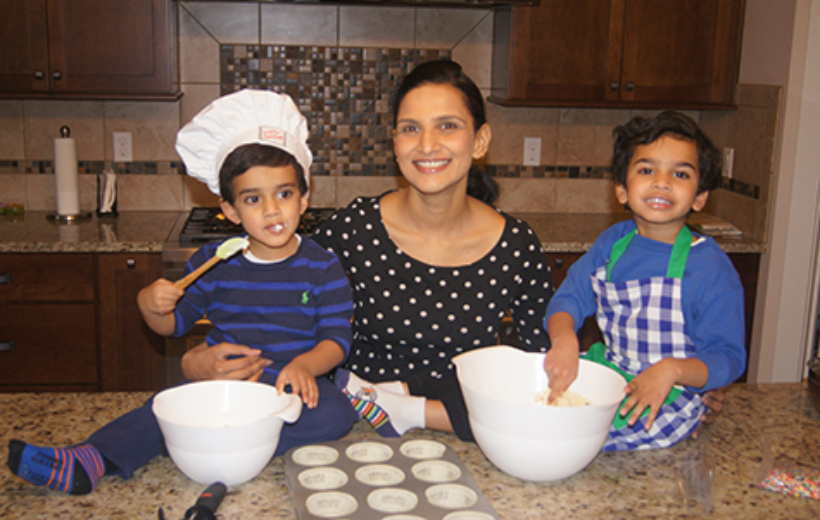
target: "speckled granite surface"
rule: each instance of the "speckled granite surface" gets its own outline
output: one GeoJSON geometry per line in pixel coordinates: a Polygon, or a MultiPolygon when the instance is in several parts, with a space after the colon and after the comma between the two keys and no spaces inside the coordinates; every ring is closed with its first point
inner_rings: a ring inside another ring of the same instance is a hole
{"type": "Polygon", "coordinates": [[[27,212],[20,216],[0,216],[0,253],[68,253],[72,252],[93,253],[160,253],[164,242],[182,212],[174,211],[158,211],[156,212],[121,212],[119,216],[100,219],[96,217],[71,224],[58,223],[47,218],[48,212],[27,212]]]}
{"type": "MultiPolygon", "coordinates": [[[[47,212],[28,212],[18,217],[0,216],[0,253],[31,252],[161,252],[163,244],[181,212],[123,212],[114,218],[99,219],[95,216],[88,220],[71,225],[59,224],[46,218],[47,212]]],[[[600,213],[588,214],[566,213],[562,214],[516,213],[514,215],[528,222],[542,241],[547,252],[585,252],[604,229],[629,216],[625,213],[613,214],[600,213]]],[[[765,243],[745,236],[736,238],[717,238],[718,242],[726,253],[765,253],[765,243]]]]}
{"type": "MultiPolygon", "coordinates": [[[[766,446],[769,442],[775,455],[802,459],[820,466],[820,414],[809,405],[804,385],[795,384],[759,385],[736,384],[728,391],[726,411],[695,440],[690,439],[670,449],[644,452],[600,454],[585,470],[565,480],[552,483],[523,482],[498,471],[486,460],[476,445],[460,442],[453,435],[430,432],[410,432],[411,437],[440,439],[454,448],[502,519],[627,518],[686,518],[679,500],[677,477],[682,460],[688,452],[703,451],[713,459],[716,470],[711,518],[728,519],[787,518],[820,518],[820,501],[784,496],[752,486],[766,446]]],[[[157,509],[162,506],[168,519],[179,519],[204,487],[185,478],[168,458],[158,457],[127,481],[114,477],[105,477],[92,495],[73,497],[31,485],[13,475],[4,465],[0,471],[0,518],[157,518],[157,509]]],[[[64,445],[82,440],[94,430],[149,397],[146,393],[94,394],[1,394],[0,453],[6,461],[8,439],[19,438],[33,443],[64,445]]],[[[219,511],[221,519],[296,518],[285,481],[283,459],[278,457],[253,481],[231,489],[219,511]]],[[[366,424],[360,421],[346,439],[379,439],[366,424]]]]}

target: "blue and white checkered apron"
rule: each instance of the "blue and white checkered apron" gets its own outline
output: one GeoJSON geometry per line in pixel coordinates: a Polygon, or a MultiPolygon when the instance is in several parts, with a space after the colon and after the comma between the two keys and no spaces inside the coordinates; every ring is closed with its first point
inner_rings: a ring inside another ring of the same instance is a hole
{"type": "MultiPolygon", "coordinates": [[[[682,231],[689,238],[679,237],[671,256],[667,275],[614,283],[610,282],[608,274],[619,257],[616,248],[622,253],[634,235],[634,231],[614,245],[609,265],[599,268],[591,278],[598,302],[597,321],[607,345],[606,359],[630,374],[636,375],[666,357],[682,358],[695,357],[694,344],[685,332],[681,293],[681,281],[691,241],[691,234],[685,226],[682,231]]],[[[651,429],[645,430],[646,415],[642,416],[633,427],[612,428],[602,451],[619,451],[668,447],[689,436],[698,425],[705,408],[700,396],[685,389],[674,402],[662,406],[651,429]]]]}

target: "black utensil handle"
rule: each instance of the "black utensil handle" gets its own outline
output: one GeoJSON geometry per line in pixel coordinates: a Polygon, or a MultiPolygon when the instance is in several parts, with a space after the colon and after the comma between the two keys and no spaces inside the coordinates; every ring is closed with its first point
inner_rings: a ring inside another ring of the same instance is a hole
{"type": "Polygon", "coordinates": [[[209,486],[200,496],[197,500],[194,506],[188,509],[185,514],[185,520],[211,520],[216,518],[215,513],[225,496],[227,489],[224,483],[218,482],[209,486]]]}

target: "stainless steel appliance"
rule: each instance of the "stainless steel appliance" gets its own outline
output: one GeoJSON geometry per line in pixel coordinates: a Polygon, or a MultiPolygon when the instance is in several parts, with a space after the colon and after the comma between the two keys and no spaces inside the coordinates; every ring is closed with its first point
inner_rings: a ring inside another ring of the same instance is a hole
{"type": "MultiPolygon", "coordinates": [[[[186,263],[196,250],[210,242],[217,242],[242,233],[242,228],[228,220],[218,207],[200,207],[192,209],[190,213],[181,215],[175,224],[162,248],[163,277],[173,282],[181,277],[186,263]]],[[[166,367],[167,383],[171,385],[182,381],[181,360],[183,354],[189,349],[201,343],[204,339],[211,327],[207,319],[200,320],[184,337],[166,339],[166,367]]],[[[336,210],[332,208],[308,208],[301,219],[298,232],[304,236],[311,236],[319,225],[336,210]]]]}

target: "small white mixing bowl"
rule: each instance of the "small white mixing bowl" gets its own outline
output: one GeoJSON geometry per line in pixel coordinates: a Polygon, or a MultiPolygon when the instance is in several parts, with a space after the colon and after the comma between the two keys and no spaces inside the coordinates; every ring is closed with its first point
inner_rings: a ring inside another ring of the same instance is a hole
{"type": "Polygon", "coordinates": [[[496,346],[474,350],[453,358],[468,410],[470,424],[478,445],[488,459],[504,472],[523,480],[536,481],[554,481],[571,476],[586,467],[600,452],[619,404],[623,399],[626,382],[615,370],[581,359],[578,378],[568,389],[590,400],[592,405],[580,407],[558,407],[537,403],[534,397],[548,388],[548,380],[543,368],[544,354],[530,353],[507,346],[496,346]]]}
{"type": "Polygon", "coordinates": [[[186,384],[163,391],[154,398],[153,411],[160,425],[170,457],[181,471],[190,479],[202,484],[221,482],[229,486],[243,483],[257,476],[268,463],[276,450],[284,422],[292,423],[301,415],[302,403],[298,396],[286,393],[279,395],[275,387],[265,384],[242,381],[205,381],[186,384]]]}

